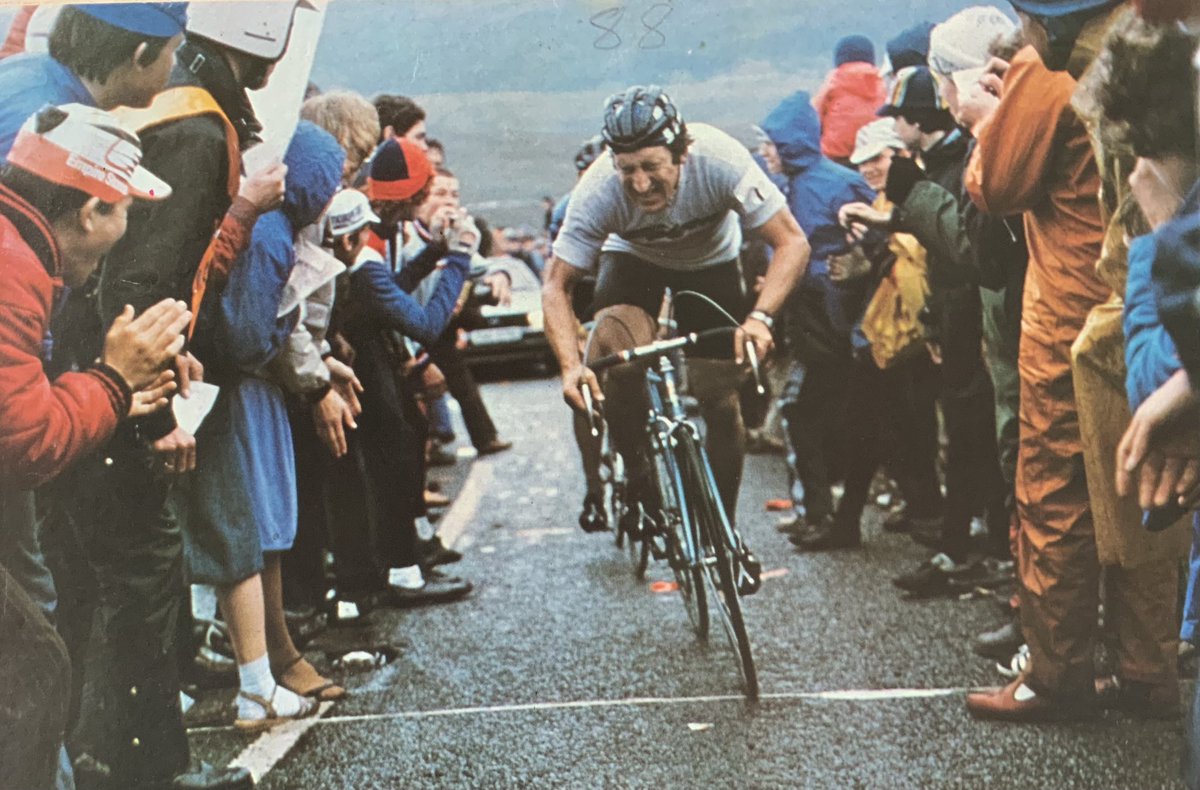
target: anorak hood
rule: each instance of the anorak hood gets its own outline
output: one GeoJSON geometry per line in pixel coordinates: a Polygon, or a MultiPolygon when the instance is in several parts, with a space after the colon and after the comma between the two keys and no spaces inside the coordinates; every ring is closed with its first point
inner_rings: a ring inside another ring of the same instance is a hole
{"type": "Polygon", "coordinates": [[[301,121],[298,125],[284,157],[284,163],[288,166],[283,212],[296,231],[316,222],[340,187],[345,153],[332,135],[311,122],[301,121]]]}
{"type": "MultiPolygon", "coordinates": [[[[786,172],[790,173],[807,169],[816,164],[822,158],[820,142],[820,123],[809,94],[804,91],[799,91],[784,99],[762,122],[761,127],[777,148],[786,172]]],[[[868,65],[859,63],[847,65],[856,66],[868,65]]]]}

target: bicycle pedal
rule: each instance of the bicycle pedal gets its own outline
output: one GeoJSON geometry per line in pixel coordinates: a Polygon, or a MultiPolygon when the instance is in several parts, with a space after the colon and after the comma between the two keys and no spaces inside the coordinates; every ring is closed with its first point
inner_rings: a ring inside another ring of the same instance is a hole
{"type": "Polygon", "coordinates": [[[762,565],[750,552],[746,552],[739,558],[737,586],[739,594],[743,596],[751,596],[760,590],[762,585],[762,565]]]}

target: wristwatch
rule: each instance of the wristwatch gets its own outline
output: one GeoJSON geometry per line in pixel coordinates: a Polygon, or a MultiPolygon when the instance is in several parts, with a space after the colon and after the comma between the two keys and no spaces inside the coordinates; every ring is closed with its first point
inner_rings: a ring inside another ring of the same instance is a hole
{"type": "Polygon", "coordinates": [[[754,319],[764,324],[769,330],[773,330],[774,318],[763,310],[754,309],[747,315],[747,319],[754,319]]]}

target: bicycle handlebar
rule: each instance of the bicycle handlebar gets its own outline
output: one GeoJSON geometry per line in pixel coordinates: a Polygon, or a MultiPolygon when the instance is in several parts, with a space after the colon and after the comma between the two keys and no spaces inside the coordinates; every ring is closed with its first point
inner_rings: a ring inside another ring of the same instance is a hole
{"type": "MultiPolygon", "coordinates": [[[[732,334],[740,328],[731,326],[693,332],[679,337],[659,341],[625,350],[599,358],[586,366],[595,372],[599,372],[617,365],[659,356],[668,351],[690,347],[710,338],[732,334]]],[[[760,361],[753,340],[746,339],[746,358],[750,365],[759,395],[765,395],[766,391],[761,375],[760,361]]],[[[585,384],[581,389],[592,437],[600,436],[595,421],[594,403],[589,387],[585,384]]]]}
{"type": "Polygon", "coordinates": [[[598,372],[622,363],[626,363],[650,357],[656,357],[668,351],[692,346],[703,340],[723,335],[728,335],[736,331],[738,327],[721,327],[691,333],[675,338],[657,341],[602,357],[590,363],[585,363],[588,368],[598,372]]]}

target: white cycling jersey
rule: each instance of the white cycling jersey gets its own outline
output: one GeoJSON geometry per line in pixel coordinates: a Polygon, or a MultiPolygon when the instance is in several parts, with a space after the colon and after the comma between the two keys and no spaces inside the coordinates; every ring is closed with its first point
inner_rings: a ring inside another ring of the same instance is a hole
{"type": "Polygon", "coordinates": [[[646,213],[626,196],[611,154],[602,155],[592,164],[572,192],[564,223],[553,247],[554,255],[576,268],[593,271],[601,251],[625,252],[663,268],[686,271],[704,268],[736,259],[742,242],[741,227],[758,228],[786,206],[786,198],[754,161],[747,149],[729,135],[704,123],[687,126],[692,141],[682,167],[677,192],[670,206],[660,212],[646,213]]]}

